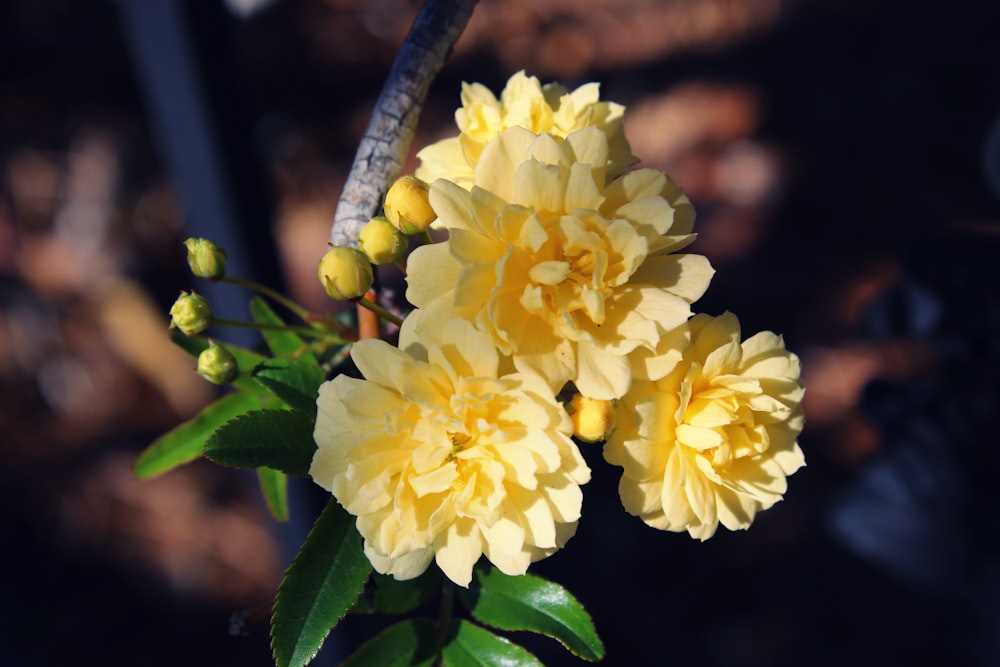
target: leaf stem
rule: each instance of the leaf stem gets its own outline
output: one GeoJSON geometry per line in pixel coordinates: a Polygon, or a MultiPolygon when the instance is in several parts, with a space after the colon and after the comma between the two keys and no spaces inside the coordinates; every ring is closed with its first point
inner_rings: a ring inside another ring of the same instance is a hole
{"type": "Polygon", "coordinates": [[[403,320],[383,307],[363,296],[357,303],[362,306],[374,312],[387,321],[394,323],[398,326],[402,325],[403,320]]]}
{"type": "Polygon", "coordinates": [[[307,327],[301,327],[289,325],[282,325],[262,323],[257,323],[221,318],[214,318],[211,325],[225,326],[237,328],[293,332],[301,335],[319,338],[325,338],[329,337],[330,332],[307,327]]]}
{"type": "Polygon", "coordinates": [[[220,281],[249,288],[281,304],[300,318],[305,321],[309,320],[310,314],[306,309],[287,297],[272,289],[256,282],[227,275],[221,278],[220,281]]]}

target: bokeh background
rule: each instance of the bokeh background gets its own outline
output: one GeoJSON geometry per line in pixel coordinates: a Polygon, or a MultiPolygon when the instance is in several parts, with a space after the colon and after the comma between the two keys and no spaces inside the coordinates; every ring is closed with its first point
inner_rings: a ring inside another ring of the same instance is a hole
{"type": "MultiPolygon", "coordinates": [[[[759,516],[751,530],[696,543],[685,535],[655,532],[621,510],[616,494],[617,472],[588,450],[593,473],[577,538],[535,570],[566,585],[591,609],[613,665],[994,665],[1000,657],[997,395],[1000,360],[1000,2],[972,0],[483,0],[428,98],[413,149],[452,133],[460,81],[481,81],[497,91],[517,69],[569,86],[600,80],[603,98],[627,104],[627,133],[643,164],[670,172],[699,210],[697,251],[709,256],[718,272],[699,312],[736,311],[747,334],[766,328],[780,332],[805,365],[807,428],[800,439],[809,465],[791,478],[786,501],[759,516]]],[[[166,311],[180,289],[192,287],[180,242],[193,233],[223,240],[238,274],[282,286],[317,311],[331,308],[314,278],[338,195],[372,104],[418,5],[405,0],[4,0],[0,8],[0,524],[4,580],[0,600],[0,665],[270,665],[265,612],[280,576],[325,499],[305,480],[293,489],[293,521],[276,527],[258,499],[252,476],[200,462],[147,482],[134,480],[130,465],[143,446],[209,401],[214,391],[168,341],[166,311]],[[230,632],[233,612],[249,619],[241,632],[230,632]]],[[[334,665],[375,630],[378,620],[350,617],[334,633],[316,664],[334,665]]],[[[581,664],[549,640],[517,636],[549,665],[581,664]]],[[[247,295],[231,289],[209,294],[218,308],[243,317],[247,295]]]]}

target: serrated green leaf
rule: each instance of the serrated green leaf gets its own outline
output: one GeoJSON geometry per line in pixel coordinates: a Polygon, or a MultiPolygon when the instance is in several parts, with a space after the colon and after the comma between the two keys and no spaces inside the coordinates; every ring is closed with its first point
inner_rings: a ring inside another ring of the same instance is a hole
{"type": "Polygon", "coordinates": [[[249,412],[229,421],[216,430],[205,444],[204,451],[206,457],[220,464],[229,466],[257,468],[264,466],[294,475],[307,476],[316,447],[313,437],[313,423],[311,415],[305,412],[290,410],[260,409],[249,412]]]}
{"type": "MultiPolygon", "coordinates": [[[[268,358],[250,350],[227,343],[219,343],[236,358],[240,376],[230,384],[235,388],[248,393],[263,393],[259,384],[253,379],[251,374],[254,368],[268,358]]],[[[175,330],[170,333],[172,342],[196,359],[202,351],[209,346],[208,338],[197,336],[186,336],[179,331],[175,330]]]]}
{"type": "Polygon", "coordinates": [[[469,589],[458,589],[459,596],[474,618],[485,624],[504,630],[525,630],[539,633],[555,639],[580,658],[590,661],[602,660],[606,651],[585,608],[564,587],[534,575],[508,576],[493,568],[477,568],[474,583],[469,589]]]}
{"type": "Polygon", "coordinates": [[[435,625],[431,620],[418,618],[406,620],[389,627],[363,645],[343,663],[340,667],[431,667],[436,659],[435,638],[435,625]]]}
{"type": "Polygon", "coordinates": [[[536,657],[522,647],[481,627],[464,620],[452,624],[452,633],[442,649],[443,663],[449,667],[545,667],[536,657]]]}
{"type": "Polygon", "coordinates": [[[373,576],[375,587],[373,611],[389,614],[401,614],[411,611],[430,598],[438,587],[441,580],[440,570],[433,566],[417,578],[404,581],[399,581],[388,575],[377,574],[373,576]]]}
{"type": "Polygon", "coordinates": [[[257,472],[258,480],[262,495],[274,519],[283,523],[288,521],[289,513],[287,495],[287,477],[283,472],[267,467],[258,467],[257,472]]]}
{"type": "Polygon", "coordinates": [[[230,393],[204,408],[197,416],[179,425],[156,440],[140,454],[134,465],[134,471],[137,477],[145,479],[157,476],[200,457],[206,443],[219,427],[235,417],[260,408],[261,402],[257,397],[246,393],[230,393]]]}
{"type": "MultiPolygon", "coordinates": [[[[268,347],[275,357],[296,357],[302,360],[317,365],[317,360],[314,354],[306,349],[306,344],[301,337],[294,333],[287,331],[261,330],[262,335],[268,347]]],[[[250,302],[250,311],[255,322],[263,324],[276,325],[286,324],[270,307],[266,301],[259,297],[253,297],[250,302]]]]}
{"type": "Polygon", "coordinates": [[[354,525],[354,519],[332,498],[311,530],[280,585],[275,602],[271,633],[273,654],[278,667],[302,667],[314,658],[331,629],[342,619],[358,598],[371,571],[371,565],[362,550],[361,539],[354,525]]]}
{"type": "Polygon", "coordinates": [[[319,387],[325,379],[325,372],[313,362],[281,358],[264,360],[253,371],[253,377],[264,387],[293,408],[314,414],[316,410],[316,401],[319,387]]]}

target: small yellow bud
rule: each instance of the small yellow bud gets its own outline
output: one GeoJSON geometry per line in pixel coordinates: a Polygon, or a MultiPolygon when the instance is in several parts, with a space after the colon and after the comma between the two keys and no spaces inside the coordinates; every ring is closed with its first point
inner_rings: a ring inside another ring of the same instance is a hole
{"type": "Polygon", "coordinates": [[[593,399],[578,394],[573,397],[570,406],[570,410],[574,428],[574,436],[585,442],[597,442],[605,440],[613,430],[616,424],[615,410],[612,401],[593,399]]]}
{"type": "Polygon", "coordinates": [[[184,243],[187,249],[187,260],[191,270],[194,275],[214,281],[224,277],[225,273],[227,257],[225,250],[211,241],[203,238],[188,238],[184,243]]]}
{"type": "Polygon", "coordinates": [[[197,361],[197,373],[214,384],[225,384],[231,382],[239,376],[239,370],[236,358],[227,350],[210,339],[209,346],[199,354],[197,361]]]}
{"type": "Polygon", "coordinates": [[[339,300],[348,300],[363,297],[373,282],[373,272],[371,262],[365,254],[355,248],[340,246],[332,246],[320,261],[318,268],[318,276],[328,295],[332,298],[339,300]]]}
{"type": "Polygon", "coordinates": [[[205,298],[193,292],[189,293],[182,291],[180,295],[171,308],[169,312],[172,318],[170,328],[178,328],[188,337],[199,333],[204,330],[212,323],[213,315],[211,308],[205,298]]]}
{"type": "Polygon", "coordinates": [[[386,218],[396,227],[406,234],[414,234],[426,230],[437,217],[429,201],[429,186],[422,181],[412,176],[404,176],[396,181],[390,188],[385,197],[384,209],[386,218]]]}
{"type": "Polygon", "coordinates": [[[386,264],[396,262],[402,259],[408,247],[407,237],[383,216],[372,218],[362,229],[359,236],[359,249],[366,254],[373,264],[386,264]]]}

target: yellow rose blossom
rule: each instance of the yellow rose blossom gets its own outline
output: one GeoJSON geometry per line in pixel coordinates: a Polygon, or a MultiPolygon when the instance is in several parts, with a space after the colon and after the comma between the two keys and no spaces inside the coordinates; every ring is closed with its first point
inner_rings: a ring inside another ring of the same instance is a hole
{"type": "Polygon", "coordinates": [[[414,336],[412,323],[421,316],[418,310],[407,319],[401,332],[400,349],[378,340],[364,340],[353,345],[352,356],[366,380],[341,375],[320,387],[315,438],[318,447],[309,474],[355,516],[366,554],[377,571],[405,580],[423,573],[433,558],[450,580],[467,587],[475,564],[483,554],[502,571],[511,575],[523,574],[530,563],[558,551],[575,532],[582,501],[580,485],[589,481],[590,472],[571,438],[572,421],[542,379],[529,373],[509,372],[488,337],[461,321],[451,324],[437,343],[424,343],[414,336]]]}
{"type": "Polygon", "coordinates": [[[618,490],[626,510],[657,529],[686,532],[702,541],[711,537],[720,523],[730,530],[747,529],[757,513],[781,500],[786,490],[786,478],[806,463],[796,440],[804,424],[800,403],[804,392],[797,357],[787,351],[781,338],[770,332],[761,332],[740,343],[740,327],[736,316],[727,313],[717,318],[699,314],[690,321],[691,341],[680,364],[666,377],[654,382],[637,381],[618,404],[618,424],[604,448],[605,460],[624,469],[618,490]]]}
{"type": "Polygon", "coordinates": [[[674,253],[693,241],[693,208],[665,174],[651,169],[634,170],[606,184],[607,142],[605,134],[593,126],[569,134],[563,142],[516,127],[503,131],[483,151],[471,192],[443,179],[432,184],[430,197],[441,225],[449,231],[449,241],[418,248],[408,260],[408,301],[426,311],[420,322],[428,338],[455,316],[475,323],[520,370],[531,369],[549,380],[555,390],[571,379],[584,396],[608,401],[626,392],[633,377],[662,378],[677,362],[691,303],[704,293],[714,272],[704,256],[674,253]]]}
{"type": "Polygon", "coordinates": [[[605,440],[614,428],[616,416],[613,402],[593,399],[577,394],[571,400],[569,408],[574,428],[574,436],[583,442],[594,443],[605,440]]]}
{"type": "Polygon", "coordinates": [[[613,177],[623,174],[637,159],[632,153],[624,133],[622,120],[625,108],[618,104],[599,100],[599,83],[588,83],[571,92],[555,82],[541,86],[538,80],[520,71],[509,79],[499,99],[486,87],[477,83],[463,83],[461,96],[462,107],[456,111],[455,118],[460,134],[456,137],[444,139],[421,150],[418,155],[422,163],[415,175],[428,183],[442,177],[469,189],[473,185],[475,168],[487,143],[502,131],[512,127],[523,127],[536,134],[548,133],[559,140],[584,127],[594,126],[605,132],[609,139],[608,170],[613,177]]]}

